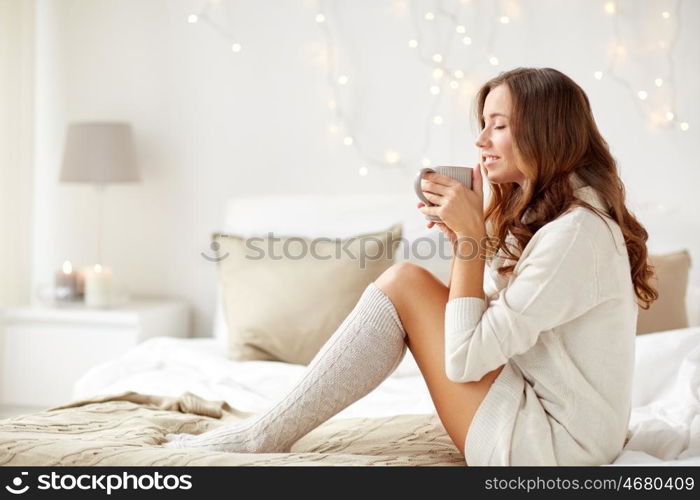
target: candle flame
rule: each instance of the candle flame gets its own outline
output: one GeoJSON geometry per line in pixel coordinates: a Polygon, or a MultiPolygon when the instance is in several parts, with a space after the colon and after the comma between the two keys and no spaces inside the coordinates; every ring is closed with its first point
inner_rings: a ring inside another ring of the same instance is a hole
{"type": "Polygon", "coordinates": [[[70,261],[64,261],[62,268],[64,274],[70,274],[72,271],[72,265],[70,261]]]}

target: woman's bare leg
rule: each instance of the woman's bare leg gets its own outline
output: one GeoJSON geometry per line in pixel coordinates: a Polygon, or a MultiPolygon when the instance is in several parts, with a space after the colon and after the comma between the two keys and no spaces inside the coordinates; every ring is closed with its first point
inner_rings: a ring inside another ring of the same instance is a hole
{"type": "Polygon", "coordinates": [[[459,383],[449,380],[446,375],[444,357],[444,316],[450,290],[439,280],[423,267],[409,263],[401,263],[393,266],[383,273],[374,283],[389,297],[397,311],[406,332],[406,341],[425,380],[440,419],[447,432],[459,450],[463,455],[466,436],[474,415],[485,396],[504,365],[487,374],[478,382],[459,383]]]}

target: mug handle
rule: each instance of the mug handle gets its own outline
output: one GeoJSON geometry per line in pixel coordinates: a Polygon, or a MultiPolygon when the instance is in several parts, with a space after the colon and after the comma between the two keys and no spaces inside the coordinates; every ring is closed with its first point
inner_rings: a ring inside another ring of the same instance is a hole
{"type": "Polygon", "coordinates": [[[423,174],[429,172],[436,172],[435,170],[429,167],[423,167],[418,173],[414,182],[414,189],[418,198],[428,206],[434,206],[434,204],[429,201],[425,196],[422,191],[421,186],[421,182],[423,174]]]}

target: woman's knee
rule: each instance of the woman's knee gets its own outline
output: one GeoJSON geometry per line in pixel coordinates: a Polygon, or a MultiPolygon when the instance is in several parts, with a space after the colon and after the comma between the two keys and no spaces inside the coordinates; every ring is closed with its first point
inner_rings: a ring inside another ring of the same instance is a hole
{"type": "Polygon", "coordinates": [[[386,288],[387,290],[400,288],[429,278],[430,274],[426,269],[416,264],[409,262],[401,262],[391,266],[378,277],[375,283],[378,287],[382,289],[386,288]]]}

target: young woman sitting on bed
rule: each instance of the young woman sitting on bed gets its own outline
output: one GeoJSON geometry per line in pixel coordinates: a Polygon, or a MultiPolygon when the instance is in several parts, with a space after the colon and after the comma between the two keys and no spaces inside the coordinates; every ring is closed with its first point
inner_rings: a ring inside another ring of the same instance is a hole
{"type": "Polygon", "coordinates": [[[379,385],[398,365],[409,348],[424,378],[443,426],[469,465],[598,465],[611,463],[621,451],[628,437],[637,311],[639,306],[646,309],[658,296],[650,281],[654,274],[647,262],[647,231],[625,207],[625,191],[614,160],[595,123],[586,93],[562,72],[549,68],[516,68],[489,80],[476,94],[476,109],[481,131],[476,141],[482,159],[473,171],[472,191],[442,174],[425,173],[421,186],[434,207],[417,204],[420,213],[440,216],[439,226],[453,241],[452,269],[448,287],[418,264],[402,263],[391,267],[366,288],[355,307],[313,359],[299,383],[267,411],[232,426],[224,426],[199,435],[168,435],[164,447],[199,447],[232,452],[288,452],[295,441],[379,385]],[[488,178],[492,194],[488,208],[483,210],[483,174],[488,178]],[[474,253],[474,241],[482,248],[474,253]]]}

